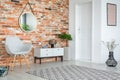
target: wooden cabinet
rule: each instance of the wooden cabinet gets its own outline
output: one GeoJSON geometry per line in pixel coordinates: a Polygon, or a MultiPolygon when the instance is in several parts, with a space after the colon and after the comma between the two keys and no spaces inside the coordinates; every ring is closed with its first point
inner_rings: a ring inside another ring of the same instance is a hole
{"type": "Polygon", "coordinates": [[[36,59],[39,59],[41,64],[41,59],[44,58],[51,57],[55,57],[57,61],[57,58],[58,56],[61,57],[61,61],[63,61],[64,49],[65,48],[35,48],[34,51],[34,61],[36,64],[36,59]]]}

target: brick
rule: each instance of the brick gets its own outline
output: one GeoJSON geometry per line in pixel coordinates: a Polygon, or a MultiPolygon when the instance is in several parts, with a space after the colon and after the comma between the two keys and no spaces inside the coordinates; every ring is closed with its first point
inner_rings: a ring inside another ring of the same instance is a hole
{"type": "MultiPolygon", "coordinates": [[[[24,33],[26,32],[22,31],[19,25],[19,20],[20,14],[24,7],[28,1],[29,0],[22,0],[18,3],[11,2],[11,0],[2,0],[2,4],[0,4],[0,42],[1,42],[5,41],[5,37],[8,35],[15,35],[19,37],[25,42],[33,43],[33,46],[36,47],[41,47],[46,44],[48,44],[48,42],[51,38],[62,42],[59,44],[63,47],[66,46],[66,42],[63,41],[56,36],[57,35],[61,33],[66,32],[68,33],[68,27],[69,23],[68,22],[69,14],[69,10],[68,8],[69,4],[69,0],[36,0],[30,1],[31,6],[33,10],[33,12],[37,20],[37,25],[35,31],[28,33],[24,33]],[[39,45],[39,43],[40,42],[43,44],[39,45]]],[[[1,46],[0,44],[0,52],[6,54],[4,43],[3,42],[1,46]]],[[[31,11],[29,6],[27,6],[24,11],[24,12],[31,13],[31,11]]],[[[54,59],[51,59],[47,61],[54,61],[54,59]]],[[[43,60],[43,62],[46,61],[48,60],[43,60]]]]}
{"type": "Polygon", "coordinates": [[[10,1],[6,1],[5,4],[14,4],[10,1]]]}

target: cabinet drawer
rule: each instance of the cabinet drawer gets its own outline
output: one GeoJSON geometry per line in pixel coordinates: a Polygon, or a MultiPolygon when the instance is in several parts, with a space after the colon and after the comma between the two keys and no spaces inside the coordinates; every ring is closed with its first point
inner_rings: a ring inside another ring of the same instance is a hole
{"type": "Polygon", "coordinates": [[[54,50],[54,56],[63,56],[64,54],[64,49],[62,48],[57,48],[55,49],[54,50]]]}
{"type": "Polygon", "coordinates": [[[41,53],[40,56],[41,57],[50,57],[49,54],[45,53],[41,53]]]}
{"type": "Polygon", "coordinates": [[[48,49],[41,49],[40,56],[41,57],[48,57],[52,56],[52,51],[48,49]]]}
{"type": "Polygon", "coordinates": [[[50,57],[59,56],[63,56],[64,54],[64,49],[62,48],[47,48],[43,49],[37,48],[34,50],[34,56],[37,57],[50,57]]]}

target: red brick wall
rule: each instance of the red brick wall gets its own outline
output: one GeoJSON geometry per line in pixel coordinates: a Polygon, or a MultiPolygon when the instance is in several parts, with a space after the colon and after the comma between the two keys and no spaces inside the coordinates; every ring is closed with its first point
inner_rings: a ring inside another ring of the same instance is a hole
{"type": "MultiPolygon", "coordinates": [[[[42,43],[42,46],[49,43],[47,42],[51,39],[57,39],[55,40],[59,41],[61,40],[57,38],[57,34],[59,34],[63,32],[68,32],[68,23],[69,11],[68,7],[69,3],[69,0],[29,0],[30,3],[33,10],[33,12],[37,20],[37,25],[36,30],[30,33],[26,33],[22,31],[18,23],[19,17],[21,12],[26,4],[28,0],[20,0],[20,2],[19,3],[11,2],[11,0],[0,0],[0,43],[3,43],[1,44],[0,45],[0,53],[6,53],[4,46],[4,43],[1,42],[4,42],[6,36],[9,35],[16,35],[20,37],[23,40],[27,42],[31,42],[34,46],[39,46],[39,43],[42,43]]],[[[30,12],[29,6],[28,5],[24,12],[30,12]]],[[[60,42],[61,47],[62,46],[65,46],[65,44],[64,42],[60,42]]]]}

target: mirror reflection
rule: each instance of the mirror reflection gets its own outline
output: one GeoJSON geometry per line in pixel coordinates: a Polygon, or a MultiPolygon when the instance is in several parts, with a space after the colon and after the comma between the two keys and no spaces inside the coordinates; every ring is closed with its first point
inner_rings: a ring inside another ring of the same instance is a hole
{"type": "Polygon", "coordinates": [[[31,13],[25,13],[21,15],[19,19],[19,23],[22,30],[28,32],[33,31],[36,27],[37,22],[35,16],[31,13]]]}

